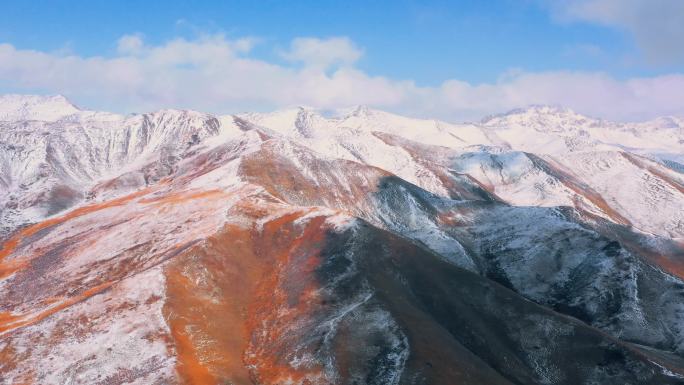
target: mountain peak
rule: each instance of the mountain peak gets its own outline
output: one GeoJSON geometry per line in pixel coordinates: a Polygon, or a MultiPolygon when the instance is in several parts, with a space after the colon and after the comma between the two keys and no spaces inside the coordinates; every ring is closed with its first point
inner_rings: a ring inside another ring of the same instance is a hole
{"type": "Polygon", "coordinates": [[[366,116],[370,113],[371,109],[366,105],[358,105],[351,108],[348,114],[348,116],[366,116]]]}
{"type": "Polygon", "coordinates": [[[347,107],[337,108],[329,110],[326,110],[324,116],[329,118],[344,119],[354,117],[364,117],[368,116],[375,111],[367,105],[353,105],[347,107]]]}
{"type": "Polygon", "coordinates": [[[491,127],[526,127],[533,128],[539,131],[566,131],[593,124],[596,120],[578,113],[566,107],[551,105],[531,105],[524,108],[515,109],[503,114],[488,116],[481,121],[483,125],[491,127]]]}
{"type": "Polygon", "coordinates": [[[521,108],[516,108],[500,114],[489,115],[482,119],[482,123],[505,120],[510,120],[513,118],[523,118],[556,117],[567,117],[578,118],[576,117],[586,118],[586,117],[569,108],[558,105],[552,105],[534,104],[521,108]]]}
{"type": "Polygon", "coordinates": [[[35,120],[54,121],[81,111],[63,95],[25,95],[9,94],[7,95],[0,95],[0,120],[10,120],[14,121],[23,120],[35,120]]]}

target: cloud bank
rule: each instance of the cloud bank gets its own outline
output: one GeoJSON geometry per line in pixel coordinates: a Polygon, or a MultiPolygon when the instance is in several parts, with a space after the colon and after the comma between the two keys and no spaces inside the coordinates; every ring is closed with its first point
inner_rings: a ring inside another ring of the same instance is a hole
{"type": "Polygon", "coordinates": [[[126,35],[117,40],[116,54],[110,57],[95,56],[91,57],[19,49],[9,44],[0,44],[0,89],[31,93],[61,93],[87,108],[132,112],[138,112],[164,108],[186,108],[217,113],[225,113],[249,110],[269,110],[296,105],[304,105],[326,109],[362,104],[410,115],[458,121],[479,119],[483,116],[530,104],[555,104],[567,106],[585,114],[619,120],[640,120],[662,115],[684,115],[684,75],[678,74],[620,80],[603,73],[561,71],[533,73],[517,71],[504,74],[495,82],[476,85],[454,78],[434,87],[421,86],[412,81],[371,75],[360,70],[355,64],[364,52],[345,36],[325,39],[307,37],[294,39],[287,50],[279,53],[284,62],[268,61],[256,58],[252,51],[255,41],[251,39],[229,39],[222,35],[209,35],[191,39],[174,39],[158,45],[148,45],[140,35],[126,35]]]}

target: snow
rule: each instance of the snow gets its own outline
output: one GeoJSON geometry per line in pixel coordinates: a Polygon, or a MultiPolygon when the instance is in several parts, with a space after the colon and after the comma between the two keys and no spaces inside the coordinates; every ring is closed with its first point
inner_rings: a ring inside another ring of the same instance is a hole
{"type": "Polygon", "coordinates": [[[628,150],[639,154],[661,158],[683,159],[684,155],[684,121],[674,117],[664,117],[645,122],[629,123],[614,122],[586,117],[566,108],[543,106],[533,106],[528,108],[515,110],[508,113],[484,119],[482,123],[482,127],[502,139],[514,149],[531,152],[556,155],[569,152],[628,150]]]}
{"type": "MultiPolygon", "coordinates": [[[[608,204],[619,211],[624,216],[638,229],[644,232],[674,238],[684,238],[684,204],[683,194],[664,178],[636,165],[630,161],[620,152],[592,152],[573,154],[565,157],[564,162],[572,165],[572,171],[582,180],[590,185],[607,200],[608,204]]],[[[645,160],[642,161],[648,163],[653,167],[659,167],[656,163],[645,160]]],[[[678,178],[675,173],[670,173],[672,179],[678,178]]],[[[667,169],[661,171],[667,174],[667,169]]]]}
{"type": "Polygon", "coordinates": [[[78,108],[72,104],[63,95],[49,96],[19,95],[0,95],[0,121],[10,121],[33,120],[54,121],[81,112],[78,108]]]}
{"type": "MultiPolygon", "coordinates": [[[[160,268],[155,268],[120,282],[111,291],[94,296],[63,311],[60,317],[52,317],[37,325],[24,328],[12,337],[13,343],[31,350],[30,358],[21,362],[21,367],[32,369],[37,377],[47,384],[64,384],[97,383],[117,374],[123,368],[135,368],[142,374],[148,371],[152,378],[172,378],[175,373],[175,359],[169,355],[165,342],[161,339],[150,339],[149,335],[166,335],[170,333],[162,314],[163,298],[156,301],[148,300],[164,292],[164,277],[160,268]],[[77,321],[79,317],[91,320],[93,326],[89,331],[69,330],[68,333],[79,333],[79,337],[69,338],[58,344],[50,343],[51,332],[59,327],[60,323],[77,321]],[[123,310],[119,310],[116,317],[103,316],[108,310],[117,306],[123,310]]],[[[141,385],[151,383],[150,378],[142,375],[130,383],[141,385]]],[[[8,372],[10,380],[17,374],[8,372]]]]}
{"type": "MultiPolygon", "coordinates": [[[[52,97],[9,95],[0,98],[0,112],[8,121],[0,122],[0,213],[3,225],[0,236],[22,224],[34,222],[90,199],[103,200],[134,191],[173,173],[186,173],[200,165],[193,161],[201,154],[211,157],[222,151],[236,158],[191,180],[190,188],[213,187],[227,189],[242,183],[239,173],[241,158],[260,149],[264,139],[256,130],[238,124],[237,119],[252,125],[276,140],[271,143],[273,150],[292,161],[313,184],[326,177],[343,183],[338,187],[351,191],[345,175],[327,176],[313,174],[308,164],[314,159],[344,159],[383,169],[440,197],[449,197],[449,187],[439,173],[457,172],[471,177],[509,204],[520,206],[576,206],[605,217],[603,210],[530,159],[526,152],[548,157],[572,172],[574,177],[600,194],[610,206],[644,232],[678,238],[684,236],[684,224],[677,214],[684,209],[680,191],[662,175],[682,184],[681,174],[657,162],[661,159],[677,162],[684,157],[683,120],[671,116],[640,123],[619,123],[590,118],[561,107],[534,106],[487,118],[475,124],[453,124],[439,121],[408,118],[360,106],[330,116],[313,109],[302,107],[267,113],[252,113],[217,117],[193,111],[166,110],[129,116],[79,110],[61,96],[52,97]],[[656,159],[648,165],[658,170],[659,175],[632,164],[619,154],[626,150],[656,159]],[[389,134],[406,141],[388,141],[377,133],[389,134]],[[73,192],[71,197],[54,198],[61,190],[73,192]],[[611,183],[619,179],[623,188],[617,188],[611,183]],[[428,146],[417,150],[411,143],[428,146]]],[[[424,229],[424,241],[445,253],[454,246],[442,245],[440,231],[424,229]]]]}
{"type": "MultiPolygon", "coordinates": [[[[160,338],[145,340],[147,334],[169,335],[161,310],[164,300],[146,301],[164,291],[163,260],[179,248],[205,240],[229,224],[262,230],[265,223],[296,213],[295,225],[306,226],[315,218],[325,217],[325,226],[337,233],[357,231],[364,220],[427,248],[454,265],[500,281],[530,300],[549,306],[562,305],[590,314],[592,325],[616,336],[682,351],[680,280],[652,267],[620,247],[569,217],[590,214],[618,223],[650,241],[684,239],[684,174],[669,162],[684,162],[684,121],[670,116],[640,123],[619,123],[590,118],[560,107],[535,106],[488,118],[479,123],[463,124],[408,118],[361,106],[330,116],[307,107],[218,117],[194,111],[167,110],[128,116],[77,109],[62,96],[46,97],[8,95],[0,99],[0,240],[24,225],[134,193],[142,195],[71,218],[19,247],[8,259],[33,257],[75,238],[61,250],[66,257],[39,277],[52,282],[97,283],[104,268],[135,259],[140,270],[113,283],[112,288],[12,334],[13,343],[30,352],[28,362],[47,383],[95,383],[133,362],[152,368],[150,378],[173,378],[175,361],[160,338]],[[275,198],[258,175],[247,175],[242,168],[246,161],[272,156],[283,172],[298,176],[295,187],[275,198]],[[95,319],[113,305],[125,308],[100,322],[86,335],[52,344],[34,344],[62,320],[95,319]],[[495,197],[473,198],[454,193],[459,188],[479,189],[495,197]],[[244,212],[245,207],[263,211],[256,221],[244,212]],[[644,296],[652,291],[659,296],[652,306],[644,296]],[[126,254],[131,248],[146,250],[138,255],[126,254]],[[608,310],[617,298],[620,306],[611,314],[608,310]],[[68,362],[80,362],[78,374],[68,362]]],[[[318,327],[333,335],[344,318],[363,317],[367,331],[383,334],[393,352],[388,358],[395,369],[385,381],[396,384],[409,353],[408,340],[389,312],[370,306],[374,293],[361,291],[318,327]]],[[[12,314],[29,316],[58,307],[60,298],[28,298],[12,307],[12,314]]],[[[9,298],[11,276],[0,279],[0,298],[9,298]]],[[[540,364],[538,375],[552,381],[556,376],[548,364],[540,364]]],[[[541,350],[531,356],[533,362],[545,362],[549,351],[541,350]]],[[[295,367],[312,358],[294,354],[290,363],[295,367]]],[[[548,334],[566,332],[548,324],[548,334]]],[[[137,383],[151,383],[142,371],[137,383]]]]}

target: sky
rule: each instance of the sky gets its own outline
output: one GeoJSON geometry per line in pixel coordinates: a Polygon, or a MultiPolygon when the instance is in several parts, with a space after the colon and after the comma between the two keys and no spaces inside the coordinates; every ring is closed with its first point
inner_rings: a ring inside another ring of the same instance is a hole
{"type": "Polygon", "coordinates": [[[643,120],[664,115],[684,115],[684,0],[636,0],[344,1],[124,1],[6,1],[0,4],[0,93],[62,94],[83,108],[123,112],[143,112],[163,108],[186,108],[215,113],[271,110],[301,105],[323,109],[343,108],[361,104],[406,115],[455,121],[476,120],[484,116],[532,104],[562,105],[591,116],[620,120],[643,120]]]}

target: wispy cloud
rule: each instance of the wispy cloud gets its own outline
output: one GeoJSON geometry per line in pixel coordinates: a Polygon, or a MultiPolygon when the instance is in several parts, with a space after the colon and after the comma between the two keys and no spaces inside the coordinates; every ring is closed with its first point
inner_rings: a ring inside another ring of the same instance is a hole
{"type": "Polygon", "coordinates": [[[321,108],[331,108],[362,104],[418,116],[457,120],[476,119],[488,114],[530,104],[561,104],[591,115],[626,120],[639,119],[668,114],[684,114],[684,76],[679,74],[619,80],[603,73],[571,72],[564,71],[533,73],[518,71],[505,74],[496,82],[475,85],[455,78],[434,87],[422,87],[412,81],[369,75],[354,65],[364,52],[347,38],[300,38],[292,40],[289,51],[280,54],[291,61],[284,64],[258,59],[252,53],[254,39],[229,39],[222,35],[206,35],[193,39],[174,39],[158,45],[148,45],[140,34],[122,36],[117,43],[117,53],[114,57],[84,56],[19,49],[9,44],[0,44],[0,88],[23,92],[63,93],[85,107],[131,112],[171,107],[188,108],[218,113],[246,110],[266,110],[295,105],[308,105],[321,108]]]}
{"type": "Polygon", "coordinates": [[[557,19],[564,22],[588,22],[622,30],[630,34],[647,59],[655,64],[677,64],[684,63],[684,1],[678,0],[558,0],[550,1],[545,1],[557,19]]]}

